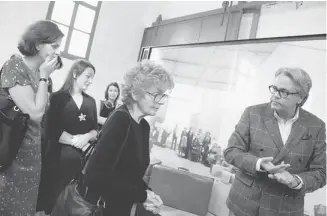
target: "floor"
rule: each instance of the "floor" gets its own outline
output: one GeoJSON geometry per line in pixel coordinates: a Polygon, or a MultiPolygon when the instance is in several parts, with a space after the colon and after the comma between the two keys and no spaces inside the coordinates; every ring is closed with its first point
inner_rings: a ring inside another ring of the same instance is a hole
{"type": "MultiPolygon", "coordinates": [[[[205,176],[212,177],[210,174],[210,168],[207,167],[200,163],[193,162],[187,159],[178,156],[178,152],[171,149],[170,150],[170,146],[165,147],[165,148],[154,145],[153,146],[150,154],[151,160],[158,160],[162,161],[162,164],[167,166],[176,168],[181,167],[188,169],[190,172],[205,176]]],[[[305,213],[309,215],[314,215],[313,211],[314,205],[321,204],[326,205],[326,186],[312,193],[306,194],[305,201],[305,213]]]]}

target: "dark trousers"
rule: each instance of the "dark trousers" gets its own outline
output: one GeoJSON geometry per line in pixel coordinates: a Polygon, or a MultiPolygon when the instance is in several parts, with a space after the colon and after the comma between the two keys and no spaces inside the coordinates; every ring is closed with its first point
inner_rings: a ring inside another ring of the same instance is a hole
{"type": "Polygon", "coordinates": [[[173,136],[172,141],[171,149],[172,149],[176,150],[177,138],[177,136],[173,136]]]}

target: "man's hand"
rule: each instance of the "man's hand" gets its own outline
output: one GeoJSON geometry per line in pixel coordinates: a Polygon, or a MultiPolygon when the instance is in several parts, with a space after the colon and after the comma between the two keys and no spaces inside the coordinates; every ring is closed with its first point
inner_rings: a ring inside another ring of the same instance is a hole
{"type": "Polygon", "coordinates": [[[271,161],[273,160],[273,157],[264,157],[266,158],[261,158],[260,168],[268,172],[273,174],[274,173],[279,173],[285,171],[286,168],[290,167],[290,164],[284,164],[284,162],[283,162],[280,164],[275,166],[271,161]]]}
{"type": "Polygon", "coordinates": [[[268,175],[269,178],[277,180],[279,183],[287,185],[290,188],[296,188],[294,187],[298,186],[298,182],[292,174],[291,174],[287,171],[283,171],[283,172],[271,174],[268,175]]]}

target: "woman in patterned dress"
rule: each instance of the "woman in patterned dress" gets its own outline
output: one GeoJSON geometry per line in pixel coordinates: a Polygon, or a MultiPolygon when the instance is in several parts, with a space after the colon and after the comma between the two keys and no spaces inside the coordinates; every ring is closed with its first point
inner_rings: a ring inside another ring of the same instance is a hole
{"type": "Polygon", "coordinates": [[[41,128],[40,123],[48,102],[48,87],[47,82],[50,74],[59,67],[56,52],[60,46],[64,34],[59,29],[57,25],[49,21],[37,21],[29,26],[24,32],[18,45],[18,49],[22,55],[12,55],[10,59],[4,63],[1,71],[0,94],[13,100],[17,106],[21,111],[30,115],[30,119],[25,137],[17,155],[16,159],[8,169],[0,174],[0,216],[34,216],[36,211],[35,209],[39,180],[41,165],[41,128]]]}

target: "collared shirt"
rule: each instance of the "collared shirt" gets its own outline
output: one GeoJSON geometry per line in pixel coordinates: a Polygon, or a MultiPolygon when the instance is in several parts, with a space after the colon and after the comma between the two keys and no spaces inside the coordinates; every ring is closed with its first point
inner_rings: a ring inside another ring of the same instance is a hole
{"type": "Polygon", "coordinates": [[[279,116],[278,116],[277,112],[274,112],[274,115],[277,120],[279,128],[279,129],[284,146],[285,145],[287,141],[291,131],[293,123],[298,119],[299,115],[299,110],[298,108],[293,118],[286,121],[279,116]]]}

